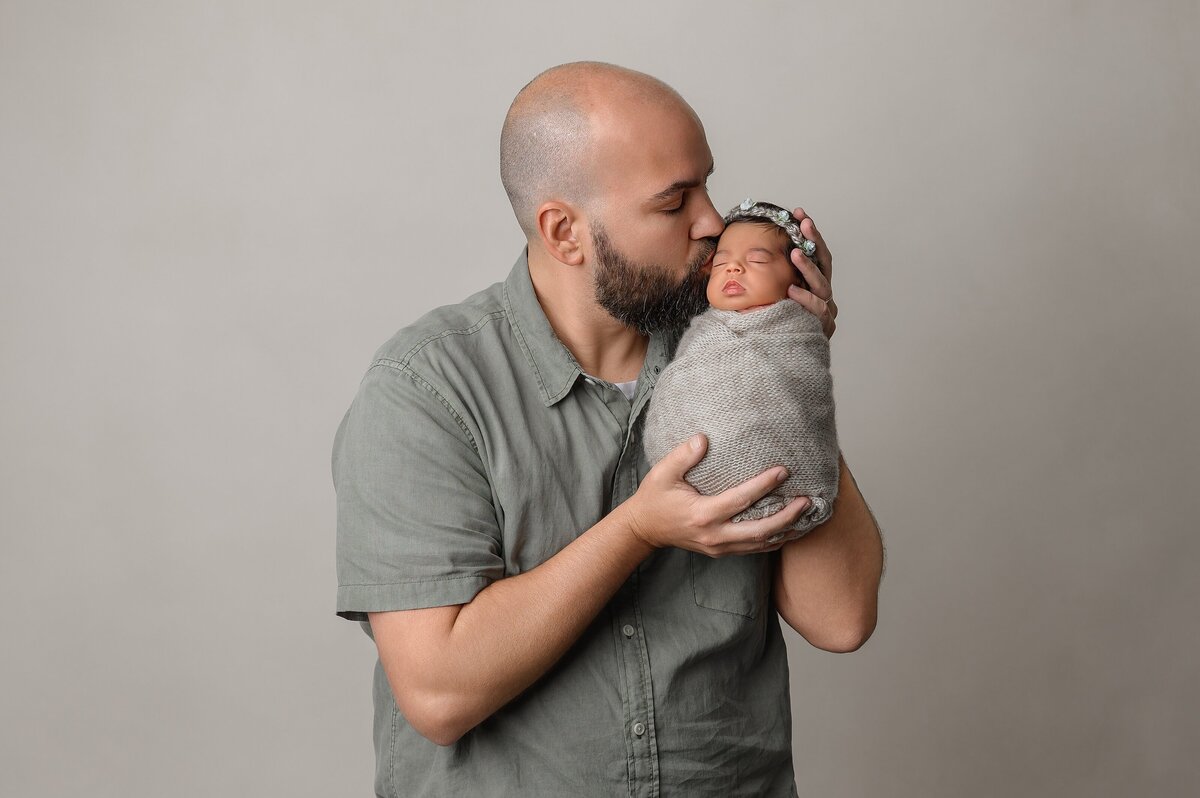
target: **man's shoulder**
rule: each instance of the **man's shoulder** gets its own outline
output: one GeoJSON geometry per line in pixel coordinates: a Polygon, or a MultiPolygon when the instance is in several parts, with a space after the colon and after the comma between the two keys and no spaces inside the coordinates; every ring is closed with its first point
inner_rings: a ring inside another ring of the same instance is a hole
{"type": "Polygon", "coordinates": [[[507,324],[507,311],[504,299],[504,282],[498,282],[456,303],[434,308],[398,331],[376,351],[372,365],[390,365],[405,369],[411,368],[443,353],[472,345],[472,339],[497,335],[494,326],[507,324]]]}

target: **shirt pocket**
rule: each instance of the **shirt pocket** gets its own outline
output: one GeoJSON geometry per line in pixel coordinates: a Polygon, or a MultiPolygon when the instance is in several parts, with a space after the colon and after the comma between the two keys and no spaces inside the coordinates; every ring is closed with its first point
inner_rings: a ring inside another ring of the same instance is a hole
{"type": "Polygon", "coordinates": [[[691,579],[696,604],[701,607],[742,616],[751,619],[758,617],[766,601],[769,585],[768,554],[735,555],[719,558],[712,558],[693,552],[689,552],[691,579]]]}

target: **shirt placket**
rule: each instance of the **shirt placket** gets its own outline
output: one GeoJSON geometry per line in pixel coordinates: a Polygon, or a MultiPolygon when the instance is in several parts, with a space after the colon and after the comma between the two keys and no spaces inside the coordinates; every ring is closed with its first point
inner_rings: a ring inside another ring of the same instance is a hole
{"type": "MultiPolygon", "coordinates": [[[[637,798],[656,798],[661,794],[652,681],[647,645],[639,600],[640,566],[621,588],[612,604],[613,632],[621,663],[624,691],[622,698],[625,742],[627,751],[628,794],[637,798]]],[[[601,392],[610,412],[621,422],[623,446],[613,478],[610,511],[634,494],[640,481],[640,429],[637,420],[645,403],[644,392],[639,392],[634,406],[613,386],[601,392]]]]}

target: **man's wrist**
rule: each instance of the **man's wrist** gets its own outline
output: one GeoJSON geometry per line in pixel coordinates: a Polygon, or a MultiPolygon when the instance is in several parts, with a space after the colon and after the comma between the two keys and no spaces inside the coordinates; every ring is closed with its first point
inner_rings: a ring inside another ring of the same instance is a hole
{"type": "Polygon", "coordinates": [[[619,536],[623,548],[628,550],[640,562],[651,555],[659,547],[650,541],[643,532],[640,522],[640,518],[635,508],[630,506],[633,498],[619,505],[603,520],[611,525],[613,534],[619,536]]]}

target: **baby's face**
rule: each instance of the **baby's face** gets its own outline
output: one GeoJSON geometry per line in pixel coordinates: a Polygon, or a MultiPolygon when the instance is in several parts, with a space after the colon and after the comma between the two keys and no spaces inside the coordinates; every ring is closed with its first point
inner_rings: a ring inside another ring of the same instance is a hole
{"type": "Polygon", "coordinates": [[[787,297],[788,286],[800,283],[800,275],[784,252],[789,238],[780,228],[744,222],[737,222],[726,227],[718,243],[707,288],[707,296],[711,306],[723,310],[745,311],[773,304],[787,297]]]}

